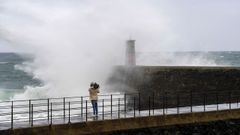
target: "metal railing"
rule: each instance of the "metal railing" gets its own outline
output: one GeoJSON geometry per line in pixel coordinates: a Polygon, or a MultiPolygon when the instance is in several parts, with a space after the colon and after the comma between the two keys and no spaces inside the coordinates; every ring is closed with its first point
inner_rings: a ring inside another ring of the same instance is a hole
{"type": "Polygon", "coordinates": [[[113,94],[105,95],[99,95],[98,106],[99,115],[95,116],[93,114],[92,106],[88,96],[55,98],[8,101],[0,102],[0,130],[7,129],[11,129],[25,127],[32,127],[38,125],[45,125],[62,124],[64,123],[69,124],[79,122],[93,121],[97,120],[116,119],[135,117],[140,117],[158,115],[163,115],[187,113],[211,111],[216,111],[228,109],[234,109],[239,108],[239,103],[240,91],[237,90],[233,91],[228,91],[224,92],[214,91],[200,94],[192,91],[181,93],[180,92],[172,93],[163,92],[162,94],[156,93],[147,94],[139,93],[113,94]]]}

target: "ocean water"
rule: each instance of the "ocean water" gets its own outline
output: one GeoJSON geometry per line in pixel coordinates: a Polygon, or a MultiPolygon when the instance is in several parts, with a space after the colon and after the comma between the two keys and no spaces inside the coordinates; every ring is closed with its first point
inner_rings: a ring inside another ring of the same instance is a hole
{"type": "Polygon", "coordinates": [[[178,66],[224,66],[239,67],[240,65],[240,51],[234,51],[204,52],[199,52],[196,51],[192,52],[144,52],[136,53],[137,59],[137,61],[136,59],[138,65],[159,65],[178,66]]]}
{"type": "MultiPolygon", "coordinates": [[[[138,65],[159,65],[182,66],[227,66],[240,67],[240,52],[178,52],[172,53],[168,52],[164,53],[156,52],[149,52],[145,53],[139,52],[135,55],[137,56],[137,61],[136,59],[138,65]]],[[[26,86],[37,86],[41,85],[41,82],[33,77],[32,75],[21,70],[17,68],[16,69],[17,65],[21,65],[25,62],[31,61],[34,59],[25,55],[19,55],[15,53],[0,53],[0,100],[9,100],[13,95],[24,92],[26,86]]]]}
{"type": "Polygon", "coordinates": [[[24,92],[24,87],[28,85],[33,86],[35,86],[40,85],[40,81],[35,79],[29,74],[23,71],[17,69],[16,66],[22,64],[23,62],[30,61],[30,58],[28,57],[21,56],[17,54],[13,53],[0,53],[0,100],[7,100],[15,94],[24,92]]]}

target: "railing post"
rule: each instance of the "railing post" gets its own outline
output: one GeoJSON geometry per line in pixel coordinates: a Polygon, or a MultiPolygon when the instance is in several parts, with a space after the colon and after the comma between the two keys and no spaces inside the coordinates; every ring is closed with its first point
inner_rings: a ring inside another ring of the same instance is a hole
{"type": "Polygon", "coordinates": [[[206,98],[206,93],[204,91],[204,113],[206,110],[206,100],[207,96],[206,98]]]}
{"type": "Polygon", "coordinates": [[[112,102],[113,98],[112,97],[112,93],[111,96],[111,120],[112,118],[112,102]]]}
{"type": "Polygon", "coordinates": [[[105,115],[104,110],[104,99],[102,99],[102,120],[104,120],[104,113],[105,115]]]}
{"type": "Polygon", "coordinates": [[[193,96],[192,98],[193,94],[192,96],[192,90],[190,90],[190,99],[191,109],[190,110],[192,114],[193,110],[193,106],[192,108],[193,102],[192,104],[193,96]]]}
{"type": "Polygon", "coordinates": [[[149,117],[151,114],[151,97],[149,95],[149,108],[148,106],[149,110],[149,117]]]}
{"type": "Polygon", "coordinates": [[[140,117],[141,107],[140,109],[141,105],[141,101],[140,96],[141,98],[140,93],[139,91],[138,96],[138,105],[139,115],[140,117]]]}
{"type": "Polygon", "coordinates": [[[13,102],[12,100],[11,111],[11,129],[13,129],[13,102]]]}
{"type": "Polygon", "coordinates": [[[216,102],[217,106],[217,112],[219,109],[219,95],[217,91],[216,94],[216,100],[217,104],[216,102]]]}
{"type": "Polygon", "coordinates": [[[179,107],[180,101],[179,96],[179,92],[177,92],[177,114],[179,114],[179,107]]]}
{"type": "Polygon", "coordinates": [[[81,95],[81,119],[83,116],[83,97],[81,95]]]}
{"type": "Polygon", "coordinates": [[[155,107],[154,109],[155,105],[154,107],[155,102],[154,104],[155,95],[153,91],[153,105],[152,103],[153,114],[154,116],[154,114],[155,109],[154,111],[155,107]]]}
{"type": "Polygon", "coordinates": [[[51,126],[53,122],[52,121],[52,110],[53,112],[52,107],[52,102],[50,108],[51,116],[50,114],[51,118],[51,122],[50,124],[51,126]]]}
{"type": "Polygon", "coordinates": [[[165,109],[167,115],[168,112],[168,101],[167,92],[164,94],[166,94],[165,97],[165,109]]]}
{"type": "Polygon", "coordinates": [[[126,92],[124,95],[124,116],[126,119],[126,92]]]}
{"type": "Polygon", "coordinates": [[[65,116],[66,118],[65,114],[66,116],[65,111],[65,96],[63,99],[63,114],[64,120],[65,122],[65,116]]]}
{"type": "Polygon", "coordinates": [[[48,120],[48,124],[49,122],[49,97],[47,100],[47,110],[48,120]]]}
{"type": "Polygon", "coordinates": [[[229,93],[229,109],[231,109],[231,90],[229,93]]]}
{"type": "Polygon", "coordinates": [[[118,118],[120,118],[120,98],[118,98],[118,118]]]}
{"type": "Polygon", "coordinates": [[[69,113],[68,120],[68,124],[72,123],[71,122],[71,114],[70,110],[71,112],[70,108],[71,109],[70,105],[70,101],[69,100],[69,104],[68,113],[69,111],[68,115],[69,113]]]}
{"type": "Polygon", "coordinates": [[[88,113],[87,115],[88,111],[87,99],[86,101],[86,108],[85,106],[86,110],[85,109],[86,113],[86,116],[85,114],[86,120],[87,123],[88,119],[88,113]]]}
{"type": "Polygon", "coordinates": [[[33,127],[33,118],[34,120],[33,116],[34,112],[33,108],[33,104],[31,104],[31,109],[32,113],[31,120],[31,127],[33,127]]]}
{"type": "Polygon", "coordinates": [[[29,100],[29,125],[31,122],[31,100],[29,100]]]}
{"type": "Polygon", "coordinates": [[[136,103],[135,99],[136,100],[134,95],[134,107],[133,105],[134,113],[134,119],[135,117],[135,101],[136,103]]]}
{"type": "Polygon", "coordinates": [[[240,106],[238,105],[239,103],[239,95],[237,95],[237,108],[240,106]]]}
{"type": "Polygon", "coordinates": [[[162,97],[162,105],[163,115],[165,115],[165,92],[163,92],[162,97]]]}

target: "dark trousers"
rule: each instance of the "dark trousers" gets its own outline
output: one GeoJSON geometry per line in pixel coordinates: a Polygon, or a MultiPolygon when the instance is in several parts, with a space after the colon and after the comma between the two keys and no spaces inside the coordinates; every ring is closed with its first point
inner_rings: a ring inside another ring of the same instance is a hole
{"type": "Polygon", "coordinates": [[[96,115],[98,114],[98,107],[97,100],[91,100],[92,105],[93,109],[93,114],[96,115]]]}

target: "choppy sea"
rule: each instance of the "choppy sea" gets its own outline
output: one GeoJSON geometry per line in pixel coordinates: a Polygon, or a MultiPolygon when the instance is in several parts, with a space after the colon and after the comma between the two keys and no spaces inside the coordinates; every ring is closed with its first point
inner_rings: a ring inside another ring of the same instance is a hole
{"type": "MultiPolygon", "coordinates": [[[[142,65],[173,65],[181,66],[179,65],[188,66],[229,66],[240,67],[240,52],[234,51],[236,52],[227,51],[229,52],[186,52],[164,53],[153,52],[143,53],[136,53],[137,59],[137,64],[142,65]]],[[[23,55],[19,55],[15,53],[0,53],[0,100],[7,100],[15,94],[24,92],[24,86],[36,86],[40,85],[40,80],[34,79],[32,75],[21,70],[17,66],[25,62],[33,60],[32,59],[23,55]]]]}
{"type": "Polygon", "coordinates": [[[15,67],[18,65],[22,64],[22,63],[30,60],[29,58],[13,53],[0,53],[0,100],[6,100],[8,99],[15,94],[24,92],[24,88],[25,86],[30,85],[35,86],[40,84],[40,82],[39,81],[35,79],[29,74],[21,70],[19,70],[15,67]]]}

